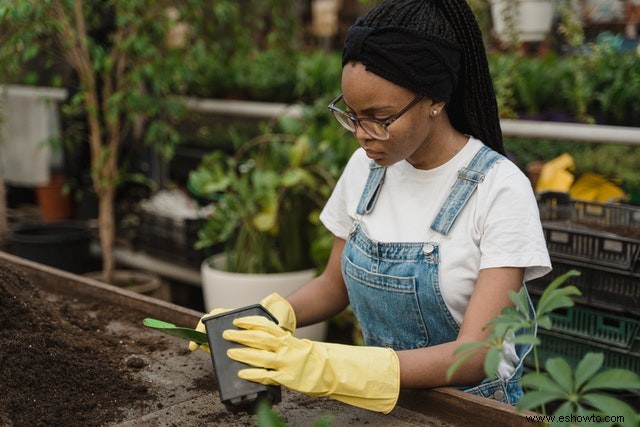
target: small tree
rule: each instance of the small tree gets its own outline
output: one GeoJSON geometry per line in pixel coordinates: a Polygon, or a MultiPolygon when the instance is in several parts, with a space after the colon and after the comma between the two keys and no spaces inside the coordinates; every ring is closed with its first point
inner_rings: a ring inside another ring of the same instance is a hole
{"type": "Polygon", "coordinates": [[[114,204],[117,187],[127,175],[118,156],[125,140],[133,137],[136,129],[142,129],[140,139],[149,144],[166,158],[170,158],[180,137],[171,124],[185,110],[180,98],[173,96],[186,93],[198,83],[203,70],[222,69],[234,54],[233,46],[221,42],[224,36],[243,37],[247,46],[251,36],[242,31],[240,2],[229,0],[210,2],[203,0],[186,0],[178,2],[166,0],[0,0],[0,82],[8,74],[18,75],[29,60],[43,57],[66,64],[74,71],[77,87],[67,110],[86,116],[86,141],[90,148],[90,168],[93,187],[99,202],[98,224],[103,260],[103,279],[110,283],[114,266],[112,251],[115,235],[115,221],[114,204]]]}

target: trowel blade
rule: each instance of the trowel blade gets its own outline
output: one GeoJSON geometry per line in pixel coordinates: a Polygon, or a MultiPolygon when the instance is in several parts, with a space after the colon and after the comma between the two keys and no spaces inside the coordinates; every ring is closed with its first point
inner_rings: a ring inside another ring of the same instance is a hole
{"type": "Polygon", "coordinates": [[[142,323],[148,327],[155,329],[172,336],[191,341],[193,341],[199,344],[208,344],[208,341],[206,333],[198,331],[194,329],[184,327],[180,327],[173,324],[156,319],[150,318],[145,318],[142,323]]]}

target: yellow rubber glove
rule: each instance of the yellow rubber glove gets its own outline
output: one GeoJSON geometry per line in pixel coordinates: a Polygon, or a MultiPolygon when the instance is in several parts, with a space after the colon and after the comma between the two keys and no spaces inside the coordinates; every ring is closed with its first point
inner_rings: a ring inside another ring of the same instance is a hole
{"type": "Polygon", "coordinates": [[[287,300],[276,293],[272,293],[263,299],[260,304],[270,312],[278,321],[278,326],[294,334],[296,330],[296,318],[293,309],[287,300]]]}
{"type": "Polygon", "coordinates": [[[377,347],[362,347],[318,342],[293,337],[290,332],[284,330],[268,319],[261,316],[248,316],[234,320],[234,324],[242,330],[225,330],[222,338],[248,346],[230,349],[227,353],[230,358],[255,367],[241,370],[238,375],[240,378],[268,385],[282,385],[294,390],[313,396],[327,396],[351,405],[388,414],[395,406],[398,398],[400,385],[398,357],[392,349],[377,347]]]}
{"type": "MultiPolygon", "coordinates": [[[[208,317],[223,313],[231,310],[223,308],[216,308],[211,311],[207,314],[201,317],[195,329],[200,332],[206,333],[206,328],[202,320],[208,317]]],[[[200,349],[210,354],[210,349],[208,343],[199,344],[193,341],[189,341],[188,347],[190,351],[194,351],[200,349]]]]}
{"type": "MultiPolygon", "coordinates": [[[[260,304],[268,310],[278,321],[278,325],[284,329],[292,333],[295,333],[296,327],[296,319],[294,311],[288,301],[276,293],[272,293],[263,299],[260,304]]],[[[203,319],[211,316],[223,313],[230,310],[223,308],[216,308],[207,314],[201,317],[195,329],[201,332],[206,332],[206,329],[203,323],[203,319]]],[[[205,343],[200,345],[190,340],[189,345],[189,350],[194,351],[199,348],[210,354],[209,346],[205,343]]]]}

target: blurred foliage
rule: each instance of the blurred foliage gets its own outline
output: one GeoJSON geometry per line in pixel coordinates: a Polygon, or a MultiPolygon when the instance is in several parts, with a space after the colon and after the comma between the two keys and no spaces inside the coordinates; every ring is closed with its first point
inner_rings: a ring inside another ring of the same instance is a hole
{"type": "Polygon", "coordinates": [[[574,34],[567,39],[573,40],[569,53],[560,54],[553,52],[538,56],[526,56],[518,50],[489,53],[489,64],[501,111],[501,117],[514,117],[556,121],[596,123],[623,126],[640,126],[640,105],[637,101],[640,96],[640,51],[624,51],[620,49],[619,37],[603,34],[593,43],[584,43],[584,39],[579,37],[575,22],[568,20],[562,34],[574,34]]]}
{"type": "Polygon", "coordinates": [[[326,112],[326,98],[311,106],[301,106],[302,117],[284,116],[275,122],[264,126],[260,134],[248,140],[236,139],[232,156],[215,149],[204,157],[198,168],[191,172],[188,183],[190,190],[201,199],[215,202],[215,209],[199,232],[198,248],[205,248],[221,243],[226,245],[227,262],[226,269],[233,272],[260,273],[294,271],[314,267],[320,268],[325,265],[334,239],[320,222],[318,216],[343,169],[357,145],[353,136],[334,123],[326,112]]]}

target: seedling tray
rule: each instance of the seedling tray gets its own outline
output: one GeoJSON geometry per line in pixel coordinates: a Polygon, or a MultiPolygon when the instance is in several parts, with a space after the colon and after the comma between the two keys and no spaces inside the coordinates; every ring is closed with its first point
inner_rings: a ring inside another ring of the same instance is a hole
{"type": "Polygon", "coordinates": [[[580,305],[576,305],[565,309],[558,309],[550,314],[554,331],[601,343],[607,346],[613,346],[625,350],[630,350],[637,340],[640,340],[640,318],[628,316],[621,316],[607,311],[594,309],[580,305]]]}
{"type": "MultiPolygon", "coordinates": [[[[541,344],[538,348],[538,356],[543,366],[547,358],[563,356],[574,369],[587,352],[603,353],[604,357],[604,368],[614,368],[627,369],[633,372],[640,372],[640,354],[631,350],[623,350],[618,348],[605,345],[601,343],[573,336],[574,335],[564,334],[538,328],[538,336],[541,340],[541,344]]],[[[527,365],[532,366],[532,354],[527,359],[527,365]]]]}
{"type": "Polygon", "coordinates": [[[591,264],[564,260],[552,257],[553,271],[541,278],[528,282],[527,286],[530,292],[535,295],[540,295],[552,280],[573,269],[581,272],[580,276],[570,278],[567,283],[575,286],[581,291],[581,295],[573,297],[575,302],[591,307],[614,311],[619,314],[640,316],[640,278],[631,272],[623,272],[619,270],[602,267],[595,267],[591,264]]]}

